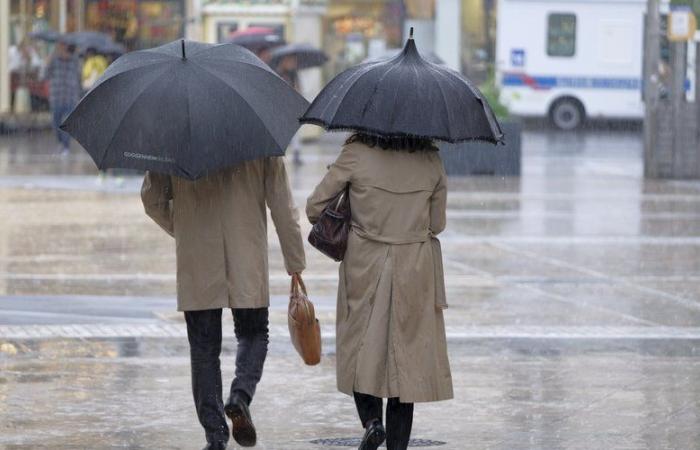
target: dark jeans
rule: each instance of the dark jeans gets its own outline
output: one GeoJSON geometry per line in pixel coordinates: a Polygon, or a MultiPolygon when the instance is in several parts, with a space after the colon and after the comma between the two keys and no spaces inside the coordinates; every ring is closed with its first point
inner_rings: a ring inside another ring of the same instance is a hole
{"type": "MultiPolygon", "coordinates": [[[[414,406],[414,403],[401,403],[398,398],[390,398],[387,403],[386,420],[387,446],[387,450],[406,450],[409,442],[412,427],[414,406]]],[[[383,399],[365,394],[355,392],[354,397],[358,413],[364,428],[370,420],[377,419],[382,421],[383,411],[383,399]]]]}
{"type": "Polygon", "coordinates": [[[59,127],[62,122],[69,114],[73,110],[74,105],[66,104],[68,105],[51,105],[52,113],[52,120],[56,135],[59,142],[64,148],[69,148],[70,144],[70,137],[67,132],[62,131],[59,127]]]}
{"type": "MultiPolygon", "coordinates": [[[[205,431],[207,442],[228,441],[229,434],[222,397],[222,380],[219,359],[222,341],[222,309],[194,311],[185,311],[190,349],[193,396],[198,417],[205,431]]],[[[233,309],[235,333],[238,343],[236,361],[235,377],[231,385],[230,394],[235,391],[242,392],[247,400],[252,400],[258,383],[262,376],[264,362],[266,358],[269,339],[268,323],[268,308],[256,309],[233,309]]]]}

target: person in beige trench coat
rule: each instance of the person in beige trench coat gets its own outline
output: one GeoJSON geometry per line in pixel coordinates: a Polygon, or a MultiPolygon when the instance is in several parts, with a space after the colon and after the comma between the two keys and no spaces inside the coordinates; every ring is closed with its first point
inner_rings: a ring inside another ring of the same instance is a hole
{"type": "Polygon", "coordinates": [[[357,133],[349,139],[341,153],[307,201],[306,214],[313,224],[330,200],[349,183],[352,226],[344,259],[340,266],[337,306],[337,380],[339,391],[355,396],[362,423],[370,434],[381,424],[382,408],[381,398],[388,398],[386,438],[388,450],[406,449],[411,427],[413,403],[446,400],[454,396],[447,352],[443,313],[446,306],[440,244],[436,237],[446,226],[446,176],[439,154],[430,141],[379,139],[357,133]],[[380,148],[384,143],[389,149],[380,148]]]}
{"type": "Polygon", "coordinates": [[[193,395],[199,420],[205,431],[208,450],[224,449],[230,436],[224,413],[232,419],[232,436],[242,446],[255,446],[256,433],[248,408],[260,380],[267,351],[269,292],[268,282],[267,209],[268,205],[280,241],[286,270],[289,274],[300,273],[305,269],[305,257],[296,208],[293,203],[283,157],[270,157],[247,162],[195,181],[154,173],[146,173],[141,193],[146,213],[170,235],[175,238],[177,263],[177,306],[185,315],[190,345],[193,395]],[[236,371],[227,403],[223,404],[219,355],[221,350],[221,316],[223,308],[232,308],[237,341],[236,371]]]}

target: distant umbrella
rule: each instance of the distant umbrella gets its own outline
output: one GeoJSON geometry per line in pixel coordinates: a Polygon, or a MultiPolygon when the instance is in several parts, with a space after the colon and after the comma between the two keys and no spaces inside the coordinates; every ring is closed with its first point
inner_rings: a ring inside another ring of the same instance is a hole
{"type": "Polygon", "coordinates": [[[80,32],[74,32],[63,35],[61,40],[74,45],[80,49],[83,50],[90,48],[96,49],[107,46],[114,43],[111,37],[104,33],[93,31],[84,31],[80,32]]]}
{"type": "Polygon", "coordinates": [[[328,61],[328,57],[323,51],[308,44],[290,44],[274,48],[270,53],[270,66],[274,68],[286,57],[293,57],[296,61],[296,68],[299,70],[320,66],[328,61]]]}
{"type": "Polygon", "coordinates": [[[96,47],[94,47],[96,52],[100,54],[107,55],[121,55],[126,53],[126,49],[124,45],[114,42],[110,42],[103,45],[96,47]]]}
{"type": "Polygon", "coordinates": [[[242,46],[252,51],[257,51],[282,45],[286,43],[284,40],[274,29],[265,27],[250,27],[245,30],[234,32],[231,36],[228,42],[242,46]]]}
{"type": "Polygon", "coordinates": [[[55,42],[59,39],[60,33],[57,32],[50,29],[29,33],[29,37],[33,39],[46,41],[49,42],[55,42]]]}
{"type": "Polygon", "coordinates": [[[361,64],[339,74],[323,89],[300,120],[304,123],[316,124],[330,130],[354,130],[385,137],[396,137],[411,136],[451,142],[478,140],[496,143],[503,141],[503,133],[491,109],[482,94],[464,77],[456,71],[426,61],[419,55],[412,35],[402,52],[392,59],[361,64]]]}
{"type": "Polygon", "coordinates": [[[300,126],[296,119],[308,104],[264,63],[247,50],[237,45],[176,41],[157,48],[129,53],[116,60],[107,70],[61,126],[85,147],[100,169],[125,168],[148,170],[194,179],[241,162],[267,156],[283,155],[289,141],[300,126]]]}
{"type": "MultiPolygon", "coordinates": [[[[402,52],[402,49],[398,48],[389,49],[384,53],[376,57],[366,58],[363,63],[371,62],[384,61],[392,58],[396,56],[402,52]]],[[[421,57],[426,61],[435,64],[442,65],[446,65],[445,61],[432,51],[422,54],[421,57]]]]}

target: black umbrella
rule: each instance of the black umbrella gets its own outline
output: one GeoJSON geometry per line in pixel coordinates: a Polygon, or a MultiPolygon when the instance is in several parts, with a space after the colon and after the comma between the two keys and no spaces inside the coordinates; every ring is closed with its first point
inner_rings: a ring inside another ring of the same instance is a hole
{"type": "Polygon", "coordinates": [[[267,156],[283,155],[289,141],[299,127],[297,119],[308,103],[266,65],[245,48],[230,44],[206,44],[188,41],[176,41],[157,48],[129,53],[116,60],[107,70],[61,126],[83,145],[100,169],[125,168],[148,170],[196,179],[209,173],[245,161],[267,156]]]}
{"type": "Polygon", "coordinates": [[[270,53],[270,66],[274,68],[286,57],[294,57],[296,60],[296,68],[299,70],[320,66],[328,61],[328,56],[321,50],[307,44],[290,44],[274,48],[270,53]]]}
{"type": "Polygon", "coordinates": [[[452,142],[479,140],[497,143],[502,141],[503,133],[491,109],[479,90],[460,74],[443,66],[430,63],[421,58],[411,35],[403,51],[393,59],[365,63],[351,68],[336,76],[320,93],[300,120],[304,123],[316,124],[330,130],[353,130],[386,137],[412,136],[452,142]]]}
{"type": "Polygon", "coordinates": [[[286,43],[282,37],[273,29],[264,27],[250,27],[245,30],[233,33],[229,42],[235,44],[242,46],[250,50],[255,52],[282,45],[286,43]]]}

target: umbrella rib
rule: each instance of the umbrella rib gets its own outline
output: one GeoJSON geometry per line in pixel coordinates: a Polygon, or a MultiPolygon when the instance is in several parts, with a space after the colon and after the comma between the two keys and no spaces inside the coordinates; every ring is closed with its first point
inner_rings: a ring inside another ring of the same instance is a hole
{"type": "MultiPolygon", "coordinates": [[[[461,89],[465,84],[476,99],[480,102],[493,136],[487,138],[488,140],[492,140],[499,142],[503,139],[503,134],[500,126],[487,105],[488,105],[480,91],[472,85],[470,81],[451,70],[438,70],[432,67],[432,71],[447,75],[447,78],[452,86],[457,82],[457,87],[461,89]]],[[[483,137],[479,137],[476,139],[483,139],[483,137]]]]}
{"type": "MultiPolygon", "coordinates": [[[[344,81],[340,86],[344,88],[346,84],[352,83],[347,89],[343,95],[343,97],[338,105],[338,106],[330,119],[328,123],[332,124],[335,118],[339,111],[343,101],[345,97],[359,80],[369,73],[376,67],[368,66],[366,70],[355,78],[350,83],[350,80],[344,81]]],[[[319,117],[322,117],[330,106],[330,102],[327,102],[326,106],[323,109],[319,114],[319,117]]],[[[353,78],[354,73],[348,78],[353,78]]]]}
{"type": "MultiPolygon", "coordinates": [[[[223,84],[234,92],[248,107],[251,111],[255,112],[255,110],[249,102],[232,86],[223,79],[217,75],[211,72],[205,67],[199,64],[195,63],[194,65],[198,67],[202,72],[223,84]]],[[[277,140],[270,132],[266,123],[264,129],[268,136],[269,137],[282,148],[283,146],[277,140]]],[[[286,144],[284,147],[286,148],[286,144]]]]}
{"type": "Polygon", "coordinates": [[[113,75],[109,76],[103,80],[98,79],[98,82],[90,89],[90,93],[96,89],[101,86],[106,84],[111,81],[121,77],[123,75],[132,74],[136,71],[140,70],[144,68],[149,68],[154,65],[171,62],[172,61],[166,60],[161,60],[163,61],[158,61],[150,63],[117,73],[113,75]]]}
{"type": "Polygon", "coordinates": [[[447,114],[447,134],[451,139],[453,135],[451,128],[452,118],[452,111],[448,104],[448,100],[440,81],[436,76],[436,72],[429,67],[428,70],[436,84],[437,84],[443,98],[445,110],[447,114]]]}
{"type": "Polygon", "coordinates": [[[135,105],[139,99],[142,94],[156,82],[159,81],[161,74],[142,88],[140,92],[135,96],[132,102],[126,110],[113,132],[109,142],[105,147],[101,158],[97,165],[100,170],[102,170],[102,166],[103,164],[109,149],[113,143],[116,136],[124,121],[128,114],[135,105]]]}

